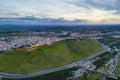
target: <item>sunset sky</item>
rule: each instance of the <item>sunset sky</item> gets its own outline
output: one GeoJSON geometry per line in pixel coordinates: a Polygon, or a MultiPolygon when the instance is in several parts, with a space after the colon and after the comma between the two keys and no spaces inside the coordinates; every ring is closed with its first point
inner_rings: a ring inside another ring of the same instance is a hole
{"type": "Polygon", "coordinates": [[[0,3],[0,24],[120,24],[120,0],[1,0],[0,3]]]}

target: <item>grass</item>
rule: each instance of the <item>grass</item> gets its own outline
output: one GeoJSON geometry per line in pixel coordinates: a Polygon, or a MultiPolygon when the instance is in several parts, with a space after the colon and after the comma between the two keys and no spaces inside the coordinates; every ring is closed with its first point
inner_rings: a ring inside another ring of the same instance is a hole
{"type": "Polygon", "coordinates": [[[103,49],[96,41],[92,40],[82,40],[78,41],[74,40],[69,40],[71,41],[64,41],[56,42],[49,46],[45,46],[39,47],[35,50],[30,52],[23,51],[17,50],[12,51],[5,54],[0,54],[0,70],[1,72],[18,73],[29,73],[44,70],[53,68],[65,65],[66,64],[72,63],[72,62],[80,60],[85,58],[102,50],[103,49]]]}
{"type": "MultiPolygon", "coordinates": [[[[114,70],[114,73],[120,76],[120,60],[118,62],[115,70],[114,70]]],[[[119,58],[120,59],[120,58],[119,58]]]]}
{"type": "Polygon", "coordinates": [[[71,68],[60,71],[52,73],[39,76],[37,76],[29,78],[25,78],[17,79],[18,78],[14,79],[8,79],[4,78],[3,80],[66,80],[67,77],[71,77],[72,75],[72,71],[75,71],[79,69],[79,67],[75,67],[71,68]]]}
{"type": "Polygon", "coordinates": [[[77,80],[100,80],[100,79],[102,75],[97,73],[89,73],[85,74],[77,78],[77,80]]]}

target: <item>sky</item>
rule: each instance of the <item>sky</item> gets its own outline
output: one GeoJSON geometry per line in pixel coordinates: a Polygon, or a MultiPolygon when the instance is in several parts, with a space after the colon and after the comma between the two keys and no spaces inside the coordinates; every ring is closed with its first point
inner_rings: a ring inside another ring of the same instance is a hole
{"type": "Polygon", "coordinates": [[[1,0],[0,3],[0,24],[120,24],[120,0],[1,0]]]}

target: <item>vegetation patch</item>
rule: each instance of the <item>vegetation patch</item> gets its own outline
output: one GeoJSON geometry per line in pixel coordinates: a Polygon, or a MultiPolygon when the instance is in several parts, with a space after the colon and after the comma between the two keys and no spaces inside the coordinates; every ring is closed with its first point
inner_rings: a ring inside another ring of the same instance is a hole
{"type": "Polygon", "coordinates": [[[120,76],[120,59],[118,62],[115,70],[114,73],[120,76]]]}
{"type": "Polygon", "coordinates": [[[68,41],[62,41],[56,42],[52,44],[49,46],[45,45],[37,48],[37,49],[34,50],[29,52],[18,50],[13,50],[13,51],[2,54],[0,54],[0,70],[1,72],[18,73],[30,73],[44,70],[58,67],[62,66],[66,64],[69,64],[76,61],[81,60],[98,52],[104,49],[95,41],[93,40],[82,40],[78,41],[74,40],[70,40],[68,41]]]}

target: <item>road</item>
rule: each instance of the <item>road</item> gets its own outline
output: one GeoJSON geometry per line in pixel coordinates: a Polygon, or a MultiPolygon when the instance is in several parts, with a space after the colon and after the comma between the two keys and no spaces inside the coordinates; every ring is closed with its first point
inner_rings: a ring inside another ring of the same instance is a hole
{"type": "MultiPolygon", "coordinates": [[[[111,64],[115,66],[110,68],[105,72],[102,72],[94,70],[93,71],[98,73],[103,74],[110,77],[117,79],[118,79],[119,76],[120,78],[120,75],[117,75],[113,74],[113,72],[116,68],[118,61],[118,57],[120,54],[119,50],[115,47],[114,48],[116,52],[117,50],[117,54],[116,54],[114,59],[110,60],[114,63],[111,64]]],[[[110,64],[109,68],[111,66],[110,64]]]]}
{"type": "Polygon", "coordinates": [[[111,72],[113,72],[116,68],[118,62],[118,58],[119,54],[116,54],[114,61],[114,65],[113,63],[114,67],[111,72]]]}
{"type": "MultiPolygon", "coordinates": [[[[2,72],[0,72],[0,77],[7,78],[27,78],[31,77],[38,76],[51,73],[63,70],[74,67],[76,66],[72,66],[73,64],[74,63],[66,65],[65,65],[61,67],[50,69],[46,70],[33,73],[25,74],[14,74],[2,72]]],[[[105,53],[107,51],[109,51],[109,48],[103,44],[99,43],[104,49],[104,50],[96,54],[82,60],[81,61],[85,60],[89,60],[98,56],[105,53]]],[[[79,62],[80,62],[80,61],[79,60],[79,62]]],[[[81,66],[82,66],[82,65],[81,64],[81,66]]]]}
{"type": "MultiPolygon", "coordinates": [[[[84,65],[81,65],[85,63],[86,62],[84,62],[80,64],[79,65],[83,67],[83,69],[89,72],[96,72],[101,74],[105,74],[103,75],[108,76],[116,79],[120,76],[118,75],[116,75],[112,73],[116,68],[118,61],[118,56],[120,55],[119,51],[115,46],[114,49],[118,52],[115,56],[114,58],[110,59],[108,63],[110,65],[107,65],[108,69],[106,72],[103,72],[95,70],[95,68],[93,68],[91,69],[84,65]]],[[[85,73],[83,72],[79,72],[78,70],[76,71],[75,72],[75,77],[81,76],[85,73]],[[78,72],[78,73],[77,74],[77,72],[78,72]]],[[[110,49],[106,47],[106,50],[107,48],[111,53],[111,50],[109,50],[110,49]]],[[[103,76],[103,78],[104,78],[104,77],[103,76]]]]}
{"type": "MultiPolygon", "coordinates": [[[[117,61],[115,65],[115,68],[113,69],[116,69],[118,61],[119,61],[120,53],[120,51],[117,49],[118,48],[114,46],[115,51],[117,51],[117,55],[115,56],[117,56],[116,61],[117,61]]],[[[120,75],[119,76],[120,78],[120,75]]]]}

